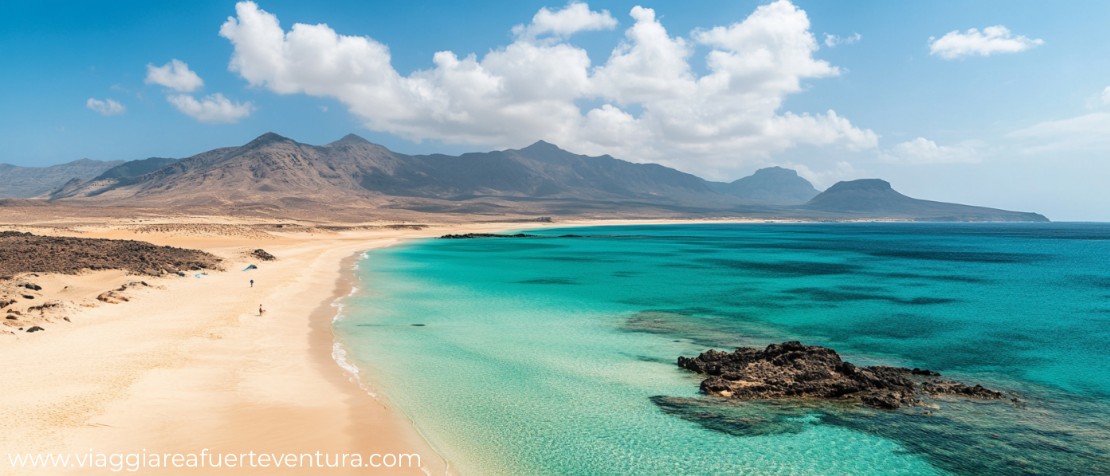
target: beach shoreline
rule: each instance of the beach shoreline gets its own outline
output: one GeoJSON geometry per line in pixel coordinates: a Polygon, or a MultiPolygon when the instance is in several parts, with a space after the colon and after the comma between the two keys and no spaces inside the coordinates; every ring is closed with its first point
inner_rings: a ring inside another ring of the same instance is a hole
{"type": "MultiPolygon", "coordinates": [[[[76,302],[68,308],[70,322],[52,322],[45,332],[0,337],[0,360],[32,363],[5,367],[8,405],[0,411],[0,442],[9,452],[58,454],[164,452],[306,452],[420,454],[421,465],[414,468],[345,468],[283,469],[277,474],[367,474],[450,474],[450,465],[420,433],[414,422],[381,394],[371,397],[365,389],[379,385],[363,371],[353,377],[335,358],[337,338],[331,323],[357,280],[355,266],[369,250],[452,233],[500,233],[514,230],[559,227],[707,222],[703,220],[575,220],[552,223],[495,222],[404,227],[377,226],[322,232],[231,232],[169,227],[153,234],[115,223],[59,227],[48,234],[139,240],[207,251],[225,259],[224,270],[197,277],[145,277],[152,287],[127,292],[131,301],[115,304],[76,302]],[[256,261],[246,253],[259,246],[279,257],[277,261],[262,263],[250,274],[259,284],[247,288],[243,267],[256,261]],[[257,314],[260,301],[266,309],[264,317],[257,314]]],[[[108,280],[92,272],[78,276],[56,275],[37,277],[52,285],[78,289],[114,286],[137,277],[118,272],[108,280]]],[[[199,474],[187,469],[145,468],[143,474],[199,474]]],[[[274,469],[239,469],[228,474],[275,474],[274,469]]],[[[223,218],[220,226],[239,227],[235,219],[223,218]]],[[[10,468],[16,474],[34,474],[38,471],[10,468]]],[[[43,233],[43,227],[21,226],[28,231],[43,233]]],[[[46,298],[62,296],[45,288],[46,298]]]]}
{"type": "Polygon", "coordinates": [[[428,451],[435,459],[434,466],[440,470],[431,474],[453,474],[450,462],[421,431],[414,419],[399,408],[389,399],[388,395],[369,375],[368,369],[360,367],[348,357],[348,350],[337,334],[334,325],[339,320],[343,318],[344,301],[355,295],[364,285],[357,274],[359,264],[368,257],[368,252],[390,246],[400,246],[408,241],[399,241],[393,244],[357,252],[341,262],[342,273],[337,281],[333,299],[324,307],[323,303],[318,311],[319,315],[313,318],[314,332],[319,331],[313,339],[316,355],[325,361],[324,371],[339,369],[341,377],[354,395],[353,400],[359,402],[353,406],[378,405],[387,410],[392,418],[399,419],[411,428],[420,441],[420,446],[428,451]]]}
{"type": "Polygon", "coordinates": [[[465,226],[459,225],[441,225],[432,227],[424,233],[397,239],[387,243],[376,243],[352,254],[343,260],[340,265],[341,272],[330,300],[324,302],[318,311],[321,315],[313,320],[315,325],[328,331],[315,340],[317,357],[328,356],[332,367],[340,369],[351,390],[367,401],[371,401],[391,411],[392,417],[404,420],[419,438],[422,445],[436,457],[441,472],[431,474],[453,474],[451,463],[428,437],[424,435],[416,421],[390,400],[388,389],[382,388],[380,382],[372,377],[372,369],[360,367],[358,363],[348,359],[346,346],[335,330],[334,323],[343,318],[344,301],[360,292],[373,288],[373,283],[363,283],[358,274],[361,264],[367,260],[372,252],[385,248],[403,246],[420,239],[429,239],[452,233],[514,233],[525,230],[587,226],[605,226],[690,223],[748,223],[748,220],[610,220],[580,220],[545,223],[520,223],[516,222],[486,223],[465,226]],[[345,354],[338,355],[339,350],[345,354]],[[325,315],[331,316],[324,320],[325,315]]]}
{"type": "MultiPolygon", "coordinates": [[[[446,474],[447,464],[430,449],[409,422],[380,401],[368,397],[332,358],[334,302],[349,291],[354,275],[349,269],[365,250],[394,243],[402,236],[435,236],[439,231],[374,229],[322,234],[286,234],[259,241],[258,237],[194,236],[177,232],[141,236],[116,226],[85,228],[76,235],[135,239],[210,251],[223,258],[225,271],[179,277],[143,277],[152,287],[128,293],[129,301],[116,304],[77,301],[67,306],[69,323],[52,318],[43,332],[10,334],[0,341],[0,358],[9,363],[4,369],[8,403],[0,412],[0,444],[11,454],[60,454],[213,453],[317,453],[420,455],[420,464],[410,468],[320,468],[279,470],[279,474],[325,473],[330,474],[446,474]],[[279,257],[274,263],[262,263],[248,275],[258,284],[248,288],[244,252],[260,246],[279,257]],[[259,301],[266,309],[265,315],[258,316],[259,301]]],[[[57,288],[65,284],[67,290],[116,286],[117,282],[136,278],[119,272],[106,281],[102,272],[71,276],[36,276],[45,285],[43,299],[65,297],[57,288]]],[[[226,469],[229,474],[274,474],[273,467],[226,469]]],[[[144,468],[143,474],[190,474],[190,469],[144,468]]],[[[10,467],[10,460],[3,464],[15,474],[41,474],[41,469],[10,467]]],[[[70,473],[85,474],[90,468],[70,468],[70,473]]]]}
{"type": "MultiPolygon", "coordinates": [[[[336,352],[339,344],[333,325],[341,316],[343,309],[342,301],[353,295],[359,282],[356,274],[357,264],[365,257],[367,252],[380,247],[357,251],[340,261],[338,276],[330,298],[320,303],[311,317],[310,345],[312,353],[319,362],[321,373],[332,375],[335,383],[349,393],[350,423],[349,431],[355,439],[355,446],[374,445],[373,439],[365,438],[365,432],[360,430],[359,423],[374,423],[384,417],[412,430],[413,435],[404,435],[404,440],[419,451],[424,459],[421,471],[425,474],[451,474],[449,463],[419,431],[414,422],[377,392],[372,392],[372,382],[362,381],[364,372],[356,368],[354,373],[349,366],[356,365],[350,362],[344,366],[336,352]]],[[[385,245],[396,245],[402,242],[385,245]]]]}

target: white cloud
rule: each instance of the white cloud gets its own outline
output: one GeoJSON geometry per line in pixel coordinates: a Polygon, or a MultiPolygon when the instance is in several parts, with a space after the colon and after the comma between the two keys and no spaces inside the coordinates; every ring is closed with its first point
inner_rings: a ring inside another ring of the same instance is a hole
{"type": "Polygon", "coordinates": [[[921,137],[897,144],[889,149],[880,152],[880,159],[887,162],[909,164],[974,163],[979,162],[981,153],[978,149],[978,144],[971,142],[965,142],[953,145],[939,145],[934,141],[921,137]]]}
{"type": "MultiPolygon", "coordinates": [[[[1046,154],[1067,154],[1093,152],[1104,154],[1110,151],[1110,112],[1092,112],[1087,114],[1065,119],[1040,122],[1031,126],[1008,133],[1006,137],[1019,152],[1027,155],[1046,154]]],[[[1058,159],[1067,157],[1054,157],[1058,159]]]]}
{"type": "Polygon", "coordinates": [[[545,34],[549,34],[560,37],[568,37],[576,33],[584,31],[611,30],[617,26],[617,21],[606,9],[599,12],[590,10],[587,4],[574,2],[557,11],[553,11],[545,7],[540,9],[533,17],[532,22],[528,25],[515,25],[512,30],[516,36],[526,38],[534,38],[545,34]]]}
{"type": "Polygon", "coordinates": [[[147,75],[145,81],[148,84],[157,84],[171,89],[178,92],[192,92],[203,86],[203,81],[196,73],[189,69],[188,64],[176,59],[174,59],[162,66],[157,67],[151,64],[147,64],[147,75]]]}
{"type": "Polygon", "coordinates": [[[253,106],[250,102],[244,103],[232,102],[221,94],[217,93],[205,97],[199,101],[195,98],[189,95],[180,94],[167,96],[168,101],[181,112],[201,122],[218,123],[234,123],[250,115],[253,110],[253,106]]]}
{"type": "Polygon", "coordinates": [[[1106,106],[1110,106],[1110,86],[1106,86],[1103,90],[1100,95],[1100,99],[1101,105],[1106,106]]]}
{"type": "Polygon", "coordinates": [[[1005,26],[997,25],[986,27],[981,31],[975,28],[971,28],[964,32],[952,31],[939,38],[929,37],[930,54],[939,56],[945,59],[954,59],[969,56],[987,56],[998,53],[1014,53],[1021,52],[1045,43],[1042,39],[1033,39],[1020,35],[1015,35],[1005,26]]]}
{"type": "Polygon", "coordinates": [[[573,3],[558,11],[540,10],[528,26],[517,28],[515,41],[480,56],[441,51],[433,55],[431,67],[403,76],[393,68],[388,47],[368,37],[341,35],[326,25],[295,24],[285,31],[276,17],[248,1],[237,3],[236,12],[219,30],[234,48],[229,68],[253,85],[281,94],[301,94],[337,98],[371,130],[389,132],[414,141],[427,140],[496,147],[518,147],[542,138],[583,154],[608,153],[627,160],[659,162],[712,176],[732,175],[750,163],[798,145],[841,146],[850,149],[874,148],[878,140],[874,132],[859,128],[833,111],[815,114],[781,111],[786,96],[803,91],[803,80],[837,76],[839,69],[813,56],[818,49],[807,15],[787,0],[758,7],[747,19],[734,24],[695,31],[688,38],[671,36],[650,8],[631,8],[632,25],[604,63],[593,66],[585,50],[568,42],[568,35],[586,29],[611,28],[616,22],[605,12],[591,11],[585,3],[573,3]],[[705,47],[708,72],[699,75],[690,68],[695,44],[705,47]],[[553,35],[539,42],[533,37],[543,34],[553,35]]]}
{"type": "Polygon", "coordinates": [[[183,62],[173,58],[169,63],[159,67],[147,64],[147,74],[145,82],[149,84],[158,84],[178,93],[173,95],[168,92],[165,99],[181,112],[201,122],[214,123],[234,123],[250,115],[254,108],[250,102],[242,103],[231,101],[220,93],[211,94],[199,100],[191,95],[182,93],[190,93],[202,87],[204,81],[183,62]]]}
{"type": "Polygon", "coordinates": [[[696,79],[692,72],[688,61],[693,49],[684,39],[671,37],[655,16],[654,10],[637,6],[631,9],[630,15],[635,21],[634,25],[625,32],[626,40],[613,51],[607,63],[597,68],[592,81],[596,93],[622,104],[645,104],[666,101],[673,98],[693,96],[697,90],[696,79]]]}
{"type": "Polygon", "coordinates": [[[861,34],[857,32],[847,36],[840,36],[826,33],[824,37],[824,44],[829,47],[832,48],[843,45],[846,46],[858,43],[862,38],[861,34]]]}
{"type": "Polygon", "coordinates": [[[91,110],[96,112],[104,116],[109,116],[118,115],[123,113],[127,110],[122,104],[110,98],[102,100],[94,98],[88,98],[86,102],[86,107],[91,110]]]}

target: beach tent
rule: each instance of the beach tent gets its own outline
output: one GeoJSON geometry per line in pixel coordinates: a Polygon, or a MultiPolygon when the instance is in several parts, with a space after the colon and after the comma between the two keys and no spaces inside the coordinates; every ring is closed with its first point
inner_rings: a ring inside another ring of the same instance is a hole
{"type": "Polygon", "coordinates": [[[253,264],[252,264],[241,270],[244,272],[255,269],[257,269],[257,266],[253,264]]]}

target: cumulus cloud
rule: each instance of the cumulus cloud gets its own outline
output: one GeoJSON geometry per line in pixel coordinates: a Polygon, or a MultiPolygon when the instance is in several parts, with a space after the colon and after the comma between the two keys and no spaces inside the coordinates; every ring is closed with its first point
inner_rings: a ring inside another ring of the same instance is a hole
{"type": "Polygon", "coordinates": [[[610,30],[617,26],[617,21],[606,9],[599,12],[590,10],[586,3],[571,3],[561,10],[553,11],[545,7],[540,9],[533,17],[530,25],[515,25],[512,30],[516,36],[526,38],[533,38],[547,34],[565,38],[582,31],[610,30]]]}
{"type": "Polygon", "coordinates": [[[986,27],[981,31],[976,28],[969,29],[964,32],[952,31],[939,38],[929,37],[930,54],[939,56],[945,59],[955,59],[970,56],[987,56],[1000,53],[1014,53],[1021,52],[1045,43],[1042,39],[1031,39],[1025,36],[1013,34],[1007,27],[1000,25],[986,27]]]}
{"type": "Polygon", "coordinates": [[[157,84],[171,89],[178,92],[188,93],[196,90],[203,86],[203,81],[196,73],[189,69],[187,64],[177,59],[173,59],[168,63],[157,67],[152,64],[147,64],[147,75],[145,81],[148,84],[157,84]]]}
{"type": "Polygon", "coordinates": [[[219,93],[212,94],[199,99],[188,94],[201,88],[204,83],[200,76],[189,68],[187,64],[177,59],[174,59],[162,66],[147,65],[146,83],[161,85],[175,92],[166,94],[166,100],[181,112],[201,122],[214,123],[234,123],[250,115],[254,106],[249,102],[244,103],[234,102],[219,93]]]}
{"type": "Polygon", "coordinates": [[[216,123],[234,123],[250,115],[254,107],[250,102],[244,103],[233,102],[221,94],[217,93],[199,100],[189,95],[182,94],[166,96],[168,101],[181,112],[201,122],[216,123]]]}
{"type": "Polygon", "coordinates": [[[86,106],[87,108],[104,116],[109,116],[118,115],[123,113],[127,110],[121,103],[109,98],[103,100],[89,97],[86,102],[86,106]]]}
{"type": "Polygon", "coordinates": [[[277,17],[247,0],[236,4],[236,14],[222,25],[219,34],[230,41],[234,50],[229,67],[251,85],[282,94],[304,94],[338,99],[371,130],[389,132],[414,141],[428,140],[496,147],[517,147],[541,138],[585,154],[607,153],[634,161],[656,161],[712,176],[724,177],[745,169],[745,164],[799,145],[840,146],[854,150],[876,147],[876,133],[856,126],[833,110],[817,113],[781,111],[785,98],[804,89],[803,81],[839,75],[840,69],[813,56],[819,48],[805,12],[785,0],[758,7],[749,17],[737,23],[698,30],[686,37],[670,35],[652,9],[636,6],[629,13],[633,22],[605,62],[594,66],[586,52],[568,39],[574,32],[615,27],[616,21],[606,12],[591,11],[586,3],[572,3],[559,10],[540,9],[529,25],[517,27],[514,41],[481,55],[437,51],[430,67],[404,76],[393,69],[389,47],[369,37],[340,34],[325,24],[295,24],[284,30],[277,17]],[[704,59],[708,71],[696,74],[690,63],[704,59]],[[694,58],[695,51],[706,51],[704,58],[694,58]]]}
{"type": "Polygon", "coordinates": [[[852,45],[857,43],[862,39],[862,35],[858,32],[847,36],[840,36],[826,33],[824,37],[824,44],[829,47],[832,48],[843,45],[852,45]]]}
{"type": "Polygon", "coordinates": [[[916,164],[967,163],[975,163],[980,161],[979,152],[975,143],[967,142],[951,145],[939,145],[934,141],[921,137],[897,144],[889,149],[880,152],[880,159],[893,163],[916,164]]]}

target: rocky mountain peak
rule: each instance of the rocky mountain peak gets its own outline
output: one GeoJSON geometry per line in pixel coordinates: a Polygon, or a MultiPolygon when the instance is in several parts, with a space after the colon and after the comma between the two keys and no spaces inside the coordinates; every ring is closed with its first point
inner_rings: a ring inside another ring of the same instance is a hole
{"type": "Polygon", "coordinates": [[[563,149],[553,144],[542,140],[540,140],[520,150],[521,152],[540,153],[565,152],[563,149]]]}
{"type": "Polygon", "coordinates": [[[291,139],[272,132],[266,132],[245,145],[242,147],[247,148],[255,148],[282,142],[296,142],[291,139]]]}
{"type": "Polygon", "coordinates": [[[328,144],[328,146],[341,145],[367,145],[372,143],[366,139],[358,135],[353,133],[349,133],[338,140],[328,144]]]}
{"type": "Polygon", "coordinates": [[[857,180],[845,181],[839,182],[835,184],[826,191],[830,192],[861,191],[865,191],[882,192],[887,191],[896,193],[889,182],[881,179],[859,179],[857,180]]]}

